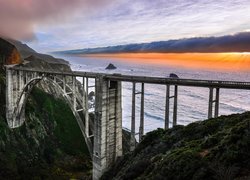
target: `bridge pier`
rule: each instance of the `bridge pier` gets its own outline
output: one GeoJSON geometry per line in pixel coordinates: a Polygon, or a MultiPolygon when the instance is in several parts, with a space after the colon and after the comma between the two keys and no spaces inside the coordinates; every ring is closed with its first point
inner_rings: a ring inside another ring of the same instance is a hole
{"type": "Polygon", "coordinates": [[[90,136],[89,131],[89,114],[88,110],[89,112],[88,101],[88,95],[87,93],[88,89],[87,91],[88,87],[88,78],[83,77],[82,80],[83,97],[82,102],[83,102],[82,106],[84,110],[85,108],[85,112],[86,112],[84,116],[85,118],[85,132],[87,137],[89,137],[90,136]],[[85,89],[85,78],[86,80],[86,85],[87,85],[85,89]]]}
{"type": "Polygon", "coordinates": [[[166,99],[165,106],[165,129],[168,129],[169,127],[169,113],[170,115],[169,110],[170,96],[170,85],[166,85],[166,97],[165,101],[166,99]]]}
{"type": "Polygon", "coordinates": [[[8,124],[10,127],[14,127],[13,121],[12,116],[13,118],[14,105],[13,92],[14,94],[13,89],[13,85],[12,70],[8,70],[6,73],[6,116],[8,124]]]}
{"type": "Polygon", "coordinates": [[[208,119],[215,117],[214,118],[218,117],[219,113],[219,98],[220,90],[219,88],[215,88],[216,89],[215,94],[215,100],[214,97],[214,88],[212,87],[210,87],[209,90],[209,96],[208,111],[208,119]],[[213,109],[214,108],[214,116],[213,115],[213,109]],[[213,103],[216,105],[213,107],[213,103]]]}
{"type": "Polygon", "coordinates": [[[178,100],[177,102],[178,96],[178,87],[176,84],[174,87],[174,100],[173,115],[173,126],[176,126],[177,124],[177,106],[178,100]]]}
{"type": "Polygon", "coordinates": [[[141,86],[141,106],[140,115],[140,119],[139,134],[139,143],[142,139],[143,134],[144,136],[144,83],[142,83],[141,86]]]}
{"type": "Polygon", "coordinates": [[[220,89],[218,88],[216,88],[216,92],[215,103],[215,108],[214,117],[218,117],[219,113],[219,97],[220,89]]]}
{"type": "Polygon", "coordinates": [[[174,98],[173,107],[173,126],[177,125],[177,116],[178,100],[178,87],[176,84],[174,87],[174,95],[172,96],[170,96],[170,85],[167,84],[166,87],[166,91],[165,108],[165,119],[164,128],[167,129],[169,128],[170,118],[169,120],[170,110],[169,112],[170,106],[170,99],[173,98],[174,98]]]}
{"type": "Polygon", "coordinates": [[[6,72],[6,117],[9,127],[14,128],[19,127],[25,120],[25,113],[24,108],[22,105],[24,102],[26,94],[26,91],[28,91],[28,86],[27,89],[24,89],[25,83],[25,76],[24,76],[22,71],[18,71],[7,69],[6,72]]]}
{"type": "Polygon", "coordinates": [[[136,145],[135,134],[135,112],[136,104],[135,100],[136,96],[136,84],[134,81],[132,84],[132,108],[131,113],[132,111],[131,120],[131,127],[130,142],[130,151],[133,151],[134,150],[136,145]]]}
{"type": "Polygon", "coordinates": [[[105,170],[111,165],[112,165],[119,156],[122,156],[122,119],[121,96],[121,82],[117,81],[110,81],[100,76],[96,78],[96,94],[95,117],[95,122],[94,141],[93,164],[93,179],[95,180],[99,179],[105,170]]]}

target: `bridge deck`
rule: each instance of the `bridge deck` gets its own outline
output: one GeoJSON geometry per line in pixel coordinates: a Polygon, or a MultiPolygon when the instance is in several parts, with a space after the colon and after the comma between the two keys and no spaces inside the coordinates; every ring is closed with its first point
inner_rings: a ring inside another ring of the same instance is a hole
{"type": "Polygon", "coordinates": [[[29,72],[33,72],[49,74],[54,75],[59,75],[76,76],[81,77],[96,78],[101,76],[108,79],[117,81],[130,82],[147,83],[151,84],[174,85],[184,86],[201,87],[225,88],[232,89],[245,89],[250,90],[250,82],[227,81],[213,80],[205,80],[191,79],[171,78],[161,77],[139,76],[130,75],[114,74],[97,73],[89,72],[73,71],[69,72],[51,71],[50,71],[31,69],[22,68],[18,67],[7,67],[8,69],[25,71],[29,72]]]}

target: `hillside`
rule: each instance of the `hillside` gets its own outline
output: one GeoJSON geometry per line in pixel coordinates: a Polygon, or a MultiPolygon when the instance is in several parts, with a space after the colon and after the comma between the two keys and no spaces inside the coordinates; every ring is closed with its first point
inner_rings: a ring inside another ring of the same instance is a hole
{"type": "Polygon", "coordinates": [[[134,152],[127,154],[108,171],[103,175],[102,180],[117,180],[121,179],[126,180],[135,179],[142,180],[146,179],[159,180],[165,180],[169,179],[174,180],[189,180],[194,179],[211,180],[250,179],[250,112],[246,112],[246,113],[220,117],[215,119],[211,119],[201,122],[192,123],[187,126],[177,126],[168,130],[159,129],[149,133],[145,136],[142,142],[137,147],[134,152]]]}
{"type": "Polygon", "coordinates": [[[52,56],[46,54],[42,54],[37,52],[25,44],[19,41],[10,39],[6,39],[6,41],[7,41],[15,46],[20,54],[22,58],[23,59],[27,59],[29,62],[31,60],[29,57],[36,57],[38,59],[42,59],[44,62],[52,64],[68,65],[70,64],[66,61],[65,60],[56,58],[52,56]]]}
{"type": "Polygon", "coordinates": [[[12,130],[8,128],[7,124],[4,118],[4,114],[0,114],[0,177],[4,179],[31,179],[35,178],[42,179],[61,179],[78,178],[91,179],[92,166],[90,157],[79,127],[70,109],[63,100],[54,98],[54,97],[38,89],[33,91],[26,108],[26,122],[22,127],[12,130]]]}
{"type": "MultiPolygon", "coordinates": [[[[26,107],[26,121],[22,127],[14,129],[10,129],[7,124],[5,117],[5,73],[4,64],[10,64],[17,63],[28,68],[48,69],[49,68],[57,70],[70,71],[70,67],[66,64],[59,64],[48,61],[50,60],[45,61],[34,55],[29,56],[25,63],[23,63],[22,55],[14,45],[5,40],[0,39],[0,52],[2,56],[0,66],[0,179],[68,179],[72,178],[83,179],[91,179],[92,173],[92,164],[83,136],[71,110],[62,98],[51,95],[49,88],[44,87],[48,93],[45,93],[43,89],[36,88],[33,90],[26,107]],[[17,56],[12,56],[13,53],[17,56]]],[[[26,48],[29,52],[33,52],[31,48],[26,48]]]]}

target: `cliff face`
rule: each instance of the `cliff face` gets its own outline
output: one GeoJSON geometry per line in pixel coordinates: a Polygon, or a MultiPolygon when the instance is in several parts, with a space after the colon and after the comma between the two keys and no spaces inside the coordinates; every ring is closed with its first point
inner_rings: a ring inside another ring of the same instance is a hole
{"type": "Polygon", "coordinates": [[[133,153],[128,154],[114,165],[111,169],[104,174],[102,178],[103,180],[122,179],[126,180],[135,179],[141,180],[148,179],[162,180],[173,179],[179,180],[188,179],[206,180],[237,179],[250,179],[250,112],[246,112],[248,113],[226,116],[221,116],[221,117],[200,122],[193,123],[187,126],[177,126],[172,129],[167,130],[159,129],[149,133],[145,136],[143,140],[137,147],[133,153]]]}
{"type": "Polygon", "coordinates": [[[10,65],[11,64],[18,64],[22,63],[22,61],[21,56],[16,47],[7,41],[1,38],[0,39],[0,65],[6,64],[10,65]]]}

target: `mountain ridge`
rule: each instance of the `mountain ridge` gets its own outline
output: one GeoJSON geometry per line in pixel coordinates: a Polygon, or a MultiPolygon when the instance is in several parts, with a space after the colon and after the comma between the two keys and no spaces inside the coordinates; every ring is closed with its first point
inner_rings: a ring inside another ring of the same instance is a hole
{"type": "Polygon", "coordinates": [[[58,54],[67,54],[71,55],[86,54],[114,53],[135,53],[140,52],[148,53],[146,52],[167,53],[192,53],[196,52],[201,53],[208,53],[231,52],[250,52],[250,32],[242,32],[233,35],[229,35],[214,37],[215,36],[207,37],[199,37],[178,39],[176,40],[159,41],[147,43],[137,43],[133,44],[121,45],[102,47],[81,49],[57,51],[51,53],[58,54]]]}

